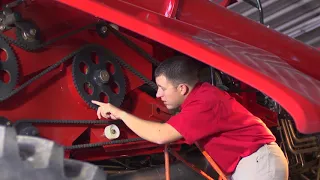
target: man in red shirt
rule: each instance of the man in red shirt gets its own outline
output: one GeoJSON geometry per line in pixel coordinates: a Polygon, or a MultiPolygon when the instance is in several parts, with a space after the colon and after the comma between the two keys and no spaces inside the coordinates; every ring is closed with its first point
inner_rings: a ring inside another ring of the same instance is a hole
{"type": "Polygon", "coordinates": [[[288,180],[288,163],[283,153],[280,148],[275,142],[275,138],[271,132],[261,120],[252,114],[227,93],[207,83],[200,83],[198,79],[198,65],[196,61],[190,58],[183,56],[178,56],[169,59],[161,63],[157,68],[155,72],[156,82],[158,86],[157,97],[160,98],[168,109],[174,109],[180,107],[180,112],[176,115],[172,116],[166,123],[160,123],[141,119],[109,104],[93,101],[92,102],[98,105],[97,115],[99,119],[102,117],[116,119],[120,119],[133,131],[139,136],[154,143],[163,144],[175,141],[183,137],[188,144],[192,144],[196,142],[207,151],[212,158],[219,166],[224,173],[234,180],[288,180]]]}

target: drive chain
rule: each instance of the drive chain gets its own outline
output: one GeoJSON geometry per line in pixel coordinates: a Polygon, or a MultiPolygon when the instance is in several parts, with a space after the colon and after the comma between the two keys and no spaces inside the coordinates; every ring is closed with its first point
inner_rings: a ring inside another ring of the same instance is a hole
{"type": "Polygon", "coordinates": [[[76,34],[82,31],[95,26],[96,24],[97,23],[93,23],[88,25],[87,25],[78,29],[71,31],[61,36],[50,40],[44,43],[38,45],[32,46],[29,47],[27,44],[25,44],[19,40],[16,40],[10,37],[3,35],[5,34],[0,33],[0,36],[6,40],[9,44],[13,44],[18,47],[27,51],[28,51],[32,52],[50,45],[58,41],[76,34]]]}
{"type": "MultiPolygon", "coordinates": [[[[108,120],[32,120],[24,119],[26,120],[22,120],[16,121],[12,126],[17,127],[20,123],[47,124],[67,124],[86,125],[98,125],[96,124],[105,125],[115,124],[119,124],[123,123],[119,120],[110,121],[108,120]]],[[[82,144],[67,146],[64,147],[65,150],[70,150],[88,148],[92,148],[116,144],[123,144],[133,142],[145,141],[144,139],[140,138],[131,138],[129,139],[115,140],[104,142],[92,143],[82,144]]]]}
{"type": "MultiPolygon", "coordinates": [[[[50,66],[46,69],[29,80],[17,88],[12,91],[11,92],[11,93],[6,96],[0,98],[0,101],[3,101],[9,98],[22,90],[36,80],[40,78],[44,75],[57,67],[78,53],[82,50],[89,47],[90,46],[94,46],[94,44],[88,44],[90,45],[85,45],[77,50],[71,53],[56,63],[50,66]]],[[[95,25],[96,23],[92,24],[90,24],[79,29],[70,32],[63,35],[59,37],[48,41],[38,46],[30,48],[28,47],[24,44],[17,40],[15,40],[0,33],[0,36],[4,38],[8,43],[11,43],[25,50],[30,51],[34,51],[40,48],[43,48],[60,40],[66,38],[82,31],[91,27],[95,25]]],[[[134,74],[141,79],[155,90],[157,90],[157,85],[132,67],[119,57],[115,55],[119,64],[125,68],[126,68],[134,74]]],[[[111,27],[107,29],[110,29],[114,34],[116,31],[117,35],[116,36],[127,44],[132,41],[126,38],[111,27]]],[[[153,63],[157,62],[151,56],[147,56],[149,57],[144,56],[149,62],[153,63]]],[[[143,54],[147,54],[145,51],[133,43],[132,43],[135,48],[133,49],[140,49],[139,53],[144,52],[143,54]]]]}
{"type": "MultiPolygon", "coordinates": [[[[12,91],[8,95],[1,98],[0,101],[4,101],[22,90],[35,81],[40,78],[47,73],[58,67],[60,65],[68,60],[84,49],[90,46],[97,46],[94,44],[88,44],[90,45],[85,45],[78,49],[79,50],[74,51],[62,59],[41,72],[17,88],[12,91]]],[[[30,47],[18,40],[15,40],[0,33],[0,36],[6,40],[10,44],[14,44],[14,45],[27,51],[34,51],[43,48],[60,40],[66,38],[82,31],[96,25],[96,23],[90,24],[79,29],[70,32],[63,35],[59,37],[48,41],[42,44],[36,46],[30,47]]],[[[110,121],[90,120],[23,120],[15,122],[14,127],[20,123],[50,124],[110,124],[110,121]]],[[[98,147],[106,145],[115,144],[120,144],[132,142],[143,141],[143,138],[132,138],[134,139],[115,140],[107,142],[103,142],[90,144],[73,145],[64,148],[67,150],[86,148],[98,147]]],[[[114,34],[128,46],[133,49],[150,62],[155,65],[160,64],[158,62],[142,49],[125,37],[112,28],[109,28],[114,34]]],[[[120,65],[127,69],[137,76],[154,89],[157,90],[157,85],[132,67],[119,57],[115,56],[120,65]]]]}
{"type": "Polygon", "coordinates": [[[71,53],[62,59],[41,72],[30,79],[28,81],[24,83],[20,86],[11,91],[9,94],[0,98],[0,101],[3,101],[9,98],[19,92],[25,88],[33,82],[40,78],[47,73],[56,68],[60,65],[68,60],[82,50],[86,48],[91,45],[86,45],[71,53]]]}
{"type": "Polygon", "coordinates": [[[146,77],[136,70],[131,66],[128,64],[123,60],[120,57],[116,56],[115,56],[117,61],[118,61],[119,64],[130,71],[145,82],[147,84],[155,90],[157,90],[157,86],[154,82],[150,80],[146,77]]]}
{"type": "Polygon", "coordinates": [[[146,59],[154,65],[157,66],[161,63],[160,62],[154,58],[148,53],[145,51],[132,41],[130,40],[125,36],[119,32],[111,26],[108,24],[105,25],[107,26],[109,31],[110,31],[118,38],[122,41],[129,47],[135,51],[140,55],[146,59]]]}
{"type": "Polygon", "coordinates": [[[120,144],[124,144],[134,142],[146,141],[144,139],[140,138],[131,138],[129,139],[113,140],[111,141],[95,143],[82,144],[69,146],[64,147],[65,150],[84,149],[82,148],[92,148],[104,146],[109,145],[120,144]]]}

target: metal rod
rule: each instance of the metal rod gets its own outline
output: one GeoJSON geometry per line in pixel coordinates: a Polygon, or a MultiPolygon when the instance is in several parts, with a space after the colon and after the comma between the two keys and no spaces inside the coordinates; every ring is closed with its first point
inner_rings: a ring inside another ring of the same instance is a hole
{"type": "Polygon", "coordinates": [[[294,154],[307,153],[315,152],[320,150],[319,148],[320,148],[320,147],[312,147],[303,149],[296,150],[294,145],[293,142],[292,137],[291,137],[287,126],[285,125],[287,125],[283,119],[279,121],[282,127],[283,127],[283,131],[285,136],[286,141],[290,151],[294,154]]]}
{"type": "Polygon", "coordinates": [[[317,174],[317,180],[320,180],[320,158],[319,160],[317,174]]]}
{"type": "Polygon", "coordinates": [[[304,143],[312,141],[314,143],[315,143],[314,145],[316,145],[316,142],[315,141],[317,140],[316,137],[312,136],[311,137],[299,138],[297,137],[294,131],[293,125],[291,121],[289,120],[287,120],[288,126],[292,136],[295,142],[300,143],[304,143]]]}
{"type": "Polygon", "coordinates": [[[170,165],[169,158],[168,149],[168,145],[166,144],[164,149],[165,163],[165,172],[166,180],[170,180],[170,165]]]}
{"type": "Polygon", "coordinates": [[[211,84],[214,86],[216,86],[216,81],[215,74],[215,70],[211,65],[210,68],[211,80],[211,84]]]}
{"type": "Polygon", "coordinates": [[[192,164],[183,159],[178,153],[173,150],[168,151],[175,157],[182,162],[192,169],[196,172],[201,175],[205,178],[209,180],[215,180],[203,171],[197,168],[192,164]]]}
{"type": "Polygon", "coordinates": [[[257,2],[257,7],[259,11],[260,23],[263,24],[264,24],[264,15],[262,6],[260,0],[256,0],[257,2]]]}
{"type": "Polygon", "coordinates": [[[198,143],[195,143],[196,145],[204,156],[206,158],[213,168],[219,175],[222,179],[223,180],[227,180],[226,176],[222,171],[220,168],[210,156],[206,151],[202,149],[198,143]]]}
{"type": "Polygon", "coordinates": [[[259,19],[261,24],[264,24],[264,16],[263,9],[261,3],[261,1],[260,0],[256,0],[256,3],[250,0],[242,0],[245,2],[258,9],[259,13],[259,19]]]}
{"type": "Polygon", "coordinates": [[[295,144],[295,142],[293,138],[293,134],[294,136],[295,132],[290,132],[289,127],[289,120],[284,120],[285,127],[287,128],[287,132],[289,133],[289,137],[291,140],[293,147],[300,149],[300,148],[315,147],[317,146],[317,143],[314,141],[309,142],[304,144],[295,144]]]}

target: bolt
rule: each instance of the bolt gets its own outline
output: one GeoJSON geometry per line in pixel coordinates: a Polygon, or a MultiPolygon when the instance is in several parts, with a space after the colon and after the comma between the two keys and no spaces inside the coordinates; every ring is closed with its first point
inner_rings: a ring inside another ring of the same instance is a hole
{"type": "Polygon", "coordinates": [[[101,27],[101,31],[104,35],[106,33],[108,29],[107,26],[103,26],[101,27]]]}
{"type": "Polygon", "coordinates": [[[116,134],[116,130],[112,129],[111,128],[111,133],[114,134],[116,134]]]}
{"type": "Polygon", "coordinates": [[[29,33],[31,34],[29,35],[35,36],[37,32],[36,29],[30,29],[29,33]]]}
{"type": "Polygon", "coordinates": [[[4,25],[0,25],[0,30],[5,30],[5,26],[4,25]]]}
{"type": "Polygon", "coordinates": [[[101,70],[99,74],[99,76],[100,80],[104,83],[107,83],[108,82],[110,77],[108,72],[105,70],[101,70]]]}

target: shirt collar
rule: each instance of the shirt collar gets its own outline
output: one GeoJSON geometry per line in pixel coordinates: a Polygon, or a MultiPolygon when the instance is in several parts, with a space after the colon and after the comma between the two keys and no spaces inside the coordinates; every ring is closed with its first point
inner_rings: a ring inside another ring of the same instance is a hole
{"type": "Polygon", "coordinates": [[[199,82],[197,83],[196,83],[194,87],[188,95],[184,101],[181,105],[181,109],[185,107],[189,102],[191,99],[192,101],[192,97],[195,96],[196,93],[201,86],[201,84],[203,83],[199,82]]]}

